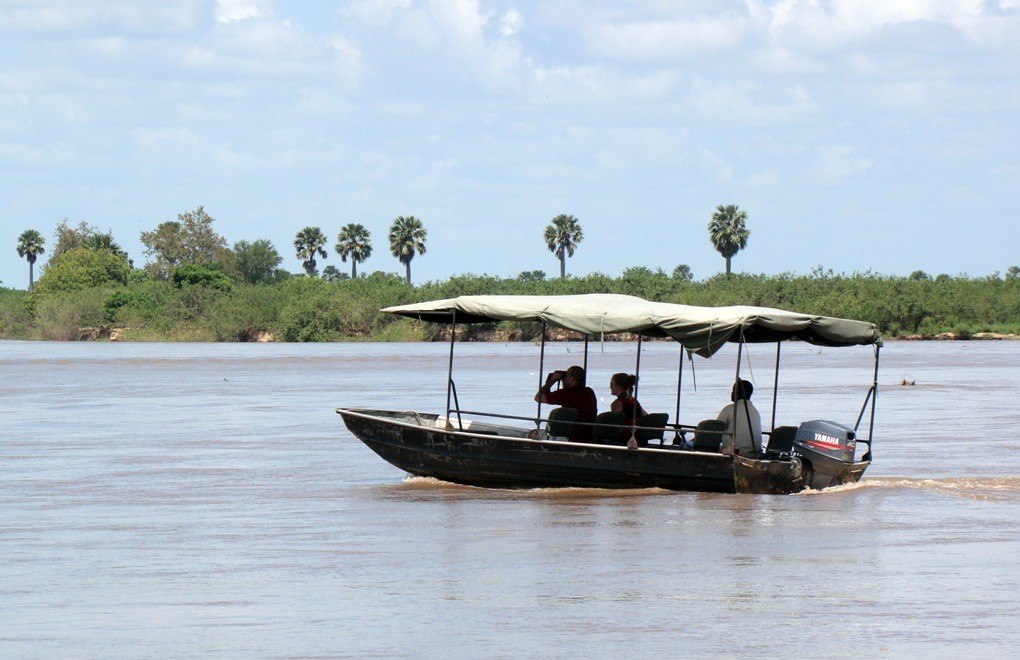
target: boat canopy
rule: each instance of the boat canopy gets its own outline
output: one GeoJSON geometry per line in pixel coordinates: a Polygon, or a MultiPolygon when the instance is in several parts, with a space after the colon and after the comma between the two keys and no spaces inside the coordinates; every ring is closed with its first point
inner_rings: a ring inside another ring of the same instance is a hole
{"type": "Polygon", "coordinates": [[[539,296],[517,295],[474,295],[386,308],[380,311],[437,323],[485,323],[501,321],[532,321],[589,335],[633,333],[648,337],[670,337],[682,343],[686,349],[709,358],[728,341],[769,342],[800,340],[822,346],[841,346],[881,344],[881,336],[876,325],[868,322],[805,314],[772,308],[745,306],[704,307],[648,301],[638,297],[615,294],[584,294],[539,296]]]}

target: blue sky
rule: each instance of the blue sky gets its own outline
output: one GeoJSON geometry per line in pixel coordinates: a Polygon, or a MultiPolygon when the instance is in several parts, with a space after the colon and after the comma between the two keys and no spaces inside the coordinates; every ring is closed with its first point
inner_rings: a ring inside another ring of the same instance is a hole
{"type": "Polygon", "coordinates": [[[736,203],[749,212],[750,244],[733,262],[738,272],[808,272],[818,264],[837,270],[989,274],[1020,263],[1020,139],[1020,0],[900,0],[564,2],[357,0],[352,2],[0,0],[0,281],[25,288],[28,268],[15,254],[16,236],[29,227],[42,231],[51,246],[55,224],[64,217],[112,230],[115,237],[141,265],[140,232],[203,204],[227,240],[270,238],[296,272],[292,238],[305,225],[321,226],[331,238],[327,264],[340,265],[331,248],[340,225],[359,221],[372,231],[376,253],[358,270],[402,272],[384,243],[388,224],[398,215],[415,214],[429,230],[428,252],[412,263],[416,282],[469,272],[509,276],[533,268],[556,274],[559,265],[542,243],[542,229],[558,212],[578,216],[586,235],[567,272],[619,274],[625,267],[690,265],[699,280],[723,269],[723,261],[708,242],[706,225],[716,204],[736,203]]]}

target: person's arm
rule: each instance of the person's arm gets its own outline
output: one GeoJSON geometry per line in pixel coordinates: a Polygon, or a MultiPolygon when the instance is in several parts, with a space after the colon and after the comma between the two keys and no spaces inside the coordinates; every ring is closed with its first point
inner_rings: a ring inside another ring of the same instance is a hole
{"type": "Polygon", "coordinates": [[[545,383],[538,391],[534,397],[534,401],[544,403],[549,403],[549,394],[551,394],[551,388],[553,384],[563,379],[564,372],[554,371],[547,375],[545,383]]]}

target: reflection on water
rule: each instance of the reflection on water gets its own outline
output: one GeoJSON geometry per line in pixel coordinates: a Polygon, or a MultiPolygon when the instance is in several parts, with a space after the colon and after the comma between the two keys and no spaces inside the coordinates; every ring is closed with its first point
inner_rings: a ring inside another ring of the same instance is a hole
{"type": "MultiPolygon", "coordinates": [[[[0,343],[3,431],[0,452],[0,651],[4,655],[422,655],[676,655],[1017,654],[1020,583],[1016,567],[1020,480],[1016,402],[1020,396],[1020,343],[891,344],[884,350],[873,465],[861,484],[788,497],[584,489],[487,490],[407,477],[350,437],[333,411],[339,404],[438,412],[445,403],[445,345],[201,345],[0,343]]],[[[871,379],[870,352],[784,346],[776,424],[823,417],[853,423],[871,379]]],[[[539,375],[531,345],[459,345],[455,376],[463,407],[530,416],[539,375]]],[[[697,392],[688,369],[681,408],[684,422],[713,416],[726,400],[733,356],[697,362],[697,392]]],[[[641,399],[647,409],[675,412],[677,350],[667,343],[647,343],[642,358],[641,399]]],[[[588,356],[592,383],[607,408],[609,374],[633,369],[634,345],[609,344],[588,356]]],[[[762,420],[770,420],[774,353],[750,348],[762,420]]],[[[550,345],[546,365],[557,369],[582,360],[578,345],[550,345]]]]}

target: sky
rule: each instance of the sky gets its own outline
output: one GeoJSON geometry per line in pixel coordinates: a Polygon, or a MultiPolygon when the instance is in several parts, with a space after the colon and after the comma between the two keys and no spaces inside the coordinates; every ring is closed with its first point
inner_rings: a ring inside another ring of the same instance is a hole
{"type": "Polygon", "coordinates": [[[708,239],[707,224],[717,204],[737,204],[748,213],[749,245],[732,260],[735,272],[808,273],[818,265],[840,271],[987,275],[1020,263],[1020,0],[778,0],[606,1],[356,0],[345,2],[245,0],[0,0],[0,282],[26,288],[28,265],[16,253],[17,236],[27,228],[39,230],[52,248],[54,227],[63,218],[107,228],[140,266],[145,260],[139,234],[202,204],[228,242],[270,238],[295,273],[294,236],[304,226],[320,226],[330,239],[326,264],[345,269],[331,248],[341,225],[360,222],[372,232],[374,254],[358,271],[404,271],[388,249],[386,233],[394,217],[414,214],[428,229],[427,252],[411,263],[416,283],[467,273],[513,276],[535,268],[556,275],[559,264],[543,243],[542,230],[557,213],[577,216],[585,236],[566,271],[617,275],[630,266],[671,269],[687,263],[698,280],[716,274],[725,264],[708,239]]]}

